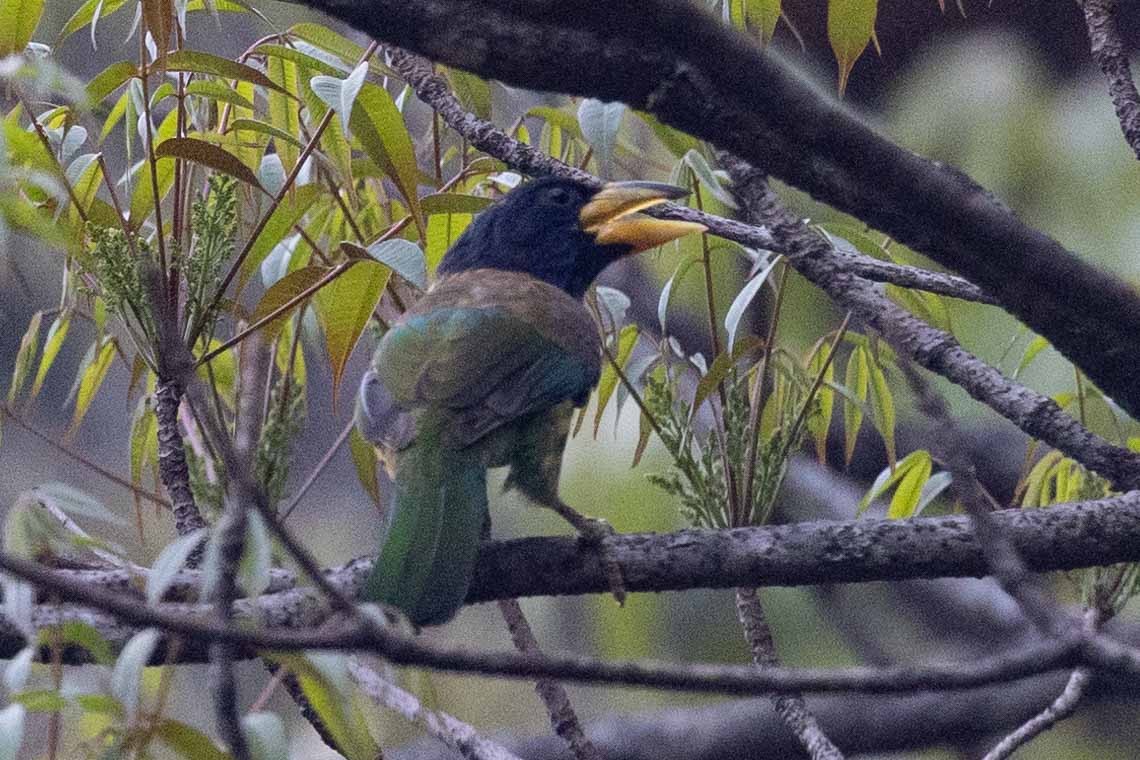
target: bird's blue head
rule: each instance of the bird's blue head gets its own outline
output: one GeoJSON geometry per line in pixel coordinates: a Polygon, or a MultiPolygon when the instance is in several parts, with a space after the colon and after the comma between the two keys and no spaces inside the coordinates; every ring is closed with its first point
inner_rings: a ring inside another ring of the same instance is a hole
{"type": "Polygon", "coordinates": [[[705,227],[696,223],[657,219],[636,212],[643,209],[688,194],[684,190],[659,183],[637,182],[613,182],[597,190],[560,177],[535,180],[517,189],[477,217],[447,253],[437,269],[440,275],[481,268],[524,272],[560,288],[576,298],[581,298],[599,273],[612,262],[626,255],[646,250],[705,227]]]}

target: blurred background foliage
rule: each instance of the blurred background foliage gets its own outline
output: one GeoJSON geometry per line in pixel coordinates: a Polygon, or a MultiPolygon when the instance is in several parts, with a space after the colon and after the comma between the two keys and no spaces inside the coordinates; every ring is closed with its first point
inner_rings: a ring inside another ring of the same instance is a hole
{"type": "MultiPolygon", "coordinates": [[[[845,102],[900,143],[923,155],[958,166],[1002,198],[1030,223],[1129,281],[1140,277],[1140,169],[1124,144],[1101,80],[1089,63],[1079,14],[1073,3],[967,3],[964,18],[952,6],[942,15],[934,2],[882,1],[877,26],[881,55],[868,49],[851,72],[845,102]]],[[[523,600],[543,646],[624,658],[747,661],[729,591],[633,596],[622,610],[607,597],[523,600]]],[[[627,532],[673,530],[685,524],[672,500],[646,482],[645,474],[663,468],[667,458],[654,438],[640,467],[630,469],[638,437],[638,416],[627,408],[618,421],[611,405],[594,440],[585,429],[569,445],[563,479],[565,500],[627,532]]],[[[375,550],[377,517],[346,456],[338,457],[289,522],[322,563],[332,565],[375,550]]],[[[408,671],[403,681],[437,706],[478,726],[530,734],[548,731],[546,715],[527,684],[408,671]]],[[[33,311],[55,305],[61,273],[59,256],[27,238],[11,237],[0,251],[0,376],[9,376],[23,332],[33,311]]],[[[83,488],[126,517],[134,514],[130,496],[10,423],[0,449],[0,504],[12,504],[21,491],[53,479],[83,488]]],[[[813,591],[774,589],[763,593],[780,652],[789,664],[833,665],[856,660],[813,591]]],[[[120,473],[128,472],[128,368],[116,364],[71,445],[86,457],[120,473]]],[[[1134,720],[1112,720],[1104,709],[1064,723],[1020,754],[1028,758],[1134,758],[1134,720]]],[[[992,308],[951,302],[954,331],[965,346],[1011,372],[1031,339],[1013,319],[992,308]]],[[[795,30],[781,21],[773,45],[828,89],[836,89],[835,57],[828,45],[822,3],[785,3],[795,30]]],[[[314,462],[327,450],[353,411],[348,403],[333,404],[329,368],[318,347],[308,345],[308,417],[297,447],[298,462],[314,462]]],[[[77,322],[38,399],[23,412],[37,429],[58,441],[71,418],[66,400],[92,329],[77,322]]],[[[97,50],[86,33],[72,35],[57,51],[58,61],[83,82],[129,52],[130,13],[124,11],[99,23],[97,50]]],[[[625,115],[613,167],[614,176],[666,179],[674,160],[631,113],[625,115]]],[[[792,275],[782,336],[801,351],[839,320],[830,303],[792,275]]],[[[572,687],[582,717],[702,702],[707,698],[656,692],[572,687]]],[[[252,17],[226,15],[222,27],[202,13],[191,25],[187,43],[232,59],[267,29],[252,17]]],[[[653,294],[698,243],[689,240],[687,249],[665,251],[607,274],[603,283],[653,294]]],[[[455,622],[428,635],[443,639],[509,647],[497,609],[485,605],[466,609],[455,622]]],[[[492,507],[497,537],[565,532],[559,517],[501,497],[492,507]]],[[[577,108],[566,99],[492,85],[492,119],[505,127],[537,106],[554,107],[572,116],[577,108]]],[[[210,725],[201,668],[182,668],[175,676],[171,711],[201,726],[210,725]]],[[[116,538],[136,561],[148,564],[172,534],[168,518],[147,508],[142,538],[126,531],[116,538]]],[[[1072,367],[1048,349],[1022,375],[1027,384],[1051,394],[1073,387],[1072,367]]],[[[705,295],[699,276],[678,285],[670,313],[677,324],[701,331],[705,295]]],[[[739,256],[717,257],[717,298],[723,308],[733,298],[747,269],[739,256]]],[[[1007,425],[954,389],[947,392],[956,414],[978,427],[1007,425]]],[[[51,42],[79,3],[49,1],[36,39],[51,42]]],[[[292,6],[261,2],[259,7],[280,30],[300,21],[326,21],[292,6]]],[[[818,222],[846,220],[793,191],[781,191],[799,212],[818,222]]],[[[299,718],[289,726],[294,740],[312,758],[328,752],[299,718]]],[[[382,717],[379,729],[389,747],[416,734],[397,719],[382,717]]],[[[426,109],[408,97],[404,112],[413,136],[425,134],[426,109]]],[[[253,699],[265,679],[259,665],[243,664],[244,699],[253,699]]],[[[868,584],[866,615],[880,616],[883,628],[900,627],[868,584]]],[[[361,345],[344,373],[349,386],[359,377],[372,347],[361,345]]],[[[916,635],[892,645],[907,656],[935,656],[916,635]]],[[[120,170],[126,160],[107,142],[108,161],[120,170]]],[[[278,697],[273,709],[292,717],[294,705],[278,697]]],[[[92,676],[80,669],[68,675],[79,684],[92,676]]],[[[708,196],[708,211],[732,213],[708,196]]],[[[902,426],[912,421],[901,392],[902,426]]],[[[652,323],[653,311],[636,316],[652,323]]]]}

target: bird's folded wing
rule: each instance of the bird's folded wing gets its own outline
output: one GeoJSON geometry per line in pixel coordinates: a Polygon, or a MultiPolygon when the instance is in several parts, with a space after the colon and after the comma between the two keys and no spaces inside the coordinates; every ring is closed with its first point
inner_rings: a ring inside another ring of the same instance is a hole
{"type": "Polygon", "coordinates": [[[600,374],[599,357],[568,351],[515,312],[502,307],[442,306],[409,316],[386,335],[374,361],[376,376],[398,404],[404,408],[431,407],[451,412],[446,429],[446,444],[455,447],[469,445],[498,427],[530,413],[547,409],[567,400],[583,405],[600,374]]]}

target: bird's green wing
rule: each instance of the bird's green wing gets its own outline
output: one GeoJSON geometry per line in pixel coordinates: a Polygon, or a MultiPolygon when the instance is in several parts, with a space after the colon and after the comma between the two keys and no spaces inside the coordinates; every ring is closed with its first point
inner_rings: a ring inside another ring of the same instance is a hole
{"type": "Polygon", "coordinates": [[[449,412],[442,443],[458,447],[472,444],[494,429],[528,414],[553,407],[566,400],[584,404],[599,375],[598,358],[570,352],[513,312],[499,307],[439,307],[425,313],[412,315],[385,335],[374,361],[376,376],[398,404],[406,408],[428,407],[449,412]]]}

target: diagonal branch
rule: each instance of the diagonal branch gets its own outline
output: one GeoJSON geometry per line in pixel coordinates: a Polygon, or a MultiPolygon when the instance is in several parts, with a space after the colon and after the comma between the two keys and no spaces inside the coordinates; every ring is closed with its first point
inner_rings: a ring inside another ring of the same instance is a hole
{"type": "Polygon", "coordinates": [[[1126,141],[1140,159],[1140,95],[1137,91],[1131,70],[1128,55],[1117,22],[1119,6],[1118,0],[1080,0],[1088,31],[1092,57],[1105,75],[1113,105],[1126,141]]]}

